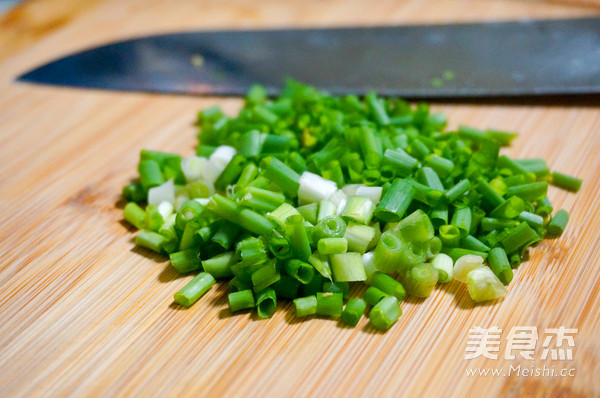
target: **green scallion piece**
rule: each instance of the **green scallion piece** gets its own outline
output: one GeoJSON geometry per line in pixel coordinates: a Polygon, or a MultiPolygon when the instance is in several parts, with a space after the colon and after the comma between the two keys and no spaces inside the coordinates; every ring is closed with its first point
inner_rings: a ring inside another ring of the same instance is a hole
{"type": "Polygon", "coordinates": [[[373,213],[374,217],[381,221],[388,222],[392,222],[399,221],[404,215],[413,200],[415,192],[413,187],[409,183],[399,178],[398,180],[394,181],[389,189],[382,198],[373,213]]]}
{"type": "Polygon", "coordinates": [[[199,256],[199,251],[196,249],[188,249],[186,250],[172,253],[169,255],[172,266],[176,269],[179,274],[183,274],[198,270],[202,268],[202,263],[199,256]]]}
{"type": "Polygon", "coordinates": [[[466,237],[469,233],[471,225],[471,207],[460,207],[455,209],[453,213],[452,218],[450,224],[458,228],[459,229],[461,238],[466,237]]]}
{"type": "Polygon", "coordinates": [[[504,285],[508,285],[513,278],[513,274],[511,266],[508,258],[506,253],[504,249],[500,247],[496,247],[490,250],[487,260],[490,268],[493,272],[504,285]]]}
{"type": "Polygon", "coordinates": [[[405,273],[401,274],[401,278],[402,284],[405,288],[408,294],[417,297],[427,298],[430,295],[438,281],[438,270],[429,264],[419,264],[407,270],[405,273]]]}
{"type": "Polygon", "coordinates": [[[309,295],[309,296],[298,298],[293,301],[295,309],[295,313],[296,317],[303,317],[316,314],[317,312],[317,299],[316,295],[309,295]]]}
{"type": "Polygon", "coordinates": [[[260,165],[266,178],[279,187],[293,199],[297,196],[300,185],[300,175],[293,170],[278,159],[274,157],[267,157],[261,161],[260,165]]]}
{"type": "Polygon", "coordinates": [[[492,218],[507,219],[511,219],[515,218],[524,211],[525,207],[525,203],[520,197],[516,196],[509,196],[503,203],[492,210],[489,214],[492,218]]]}
{"type": "Polygon", "coordinates": [[[387,330],[398,320],[401,315],[401,312],[398,301],[394,296],[387,296],[377,303],[371,310],[369,314],[369,319],[372,325],[377,329],[383,331],[387,330]]]}
{"type": "Polygon", "coordinates": [[[345,233],[343,236],[348,242],[348,251],[361,253],[365,253],[376,233],[375,229],[371,226],[364,225],[353,223],[351,222],[345,229],[345,233]]]}
{"type": "Polygon", "coordinates": [[[174,300],[176,303],[186,307],[190,307],[195,302],[213,286],[216,280],[209,274],[205,272],[201,272],[182,288],[174,295],[174,300]]]}
{"type": "Polygon", "coordinates": [[[502,220],[488,217],[484,217],[481,221],[481,229],[485,232],[492,231],[498,229],[511,228],[517,226],[518,222],[514,220],[502,220]]]}
{"type": "Polygon", "coordinates": [[[382,167],[389,167],[394,171],[393,175],[403,177],[409,176],[412,172],[418,165],[418,160],[408,154],[400,148],[393,149],[386,149],[383,156],[382,163],[382,167]]]}
{"type": "Polygon", "coordinates": [[[493,188],[484,178],[480,178],[475,188],[482,195],[485,200],[491,204],[494,208],[500,205],[505,201],[503,197],[497,192],[493,188]]]}
{"type": "Polygon", "coordinates": [[[270,261],[255,271],[251,275],[251,280],[253,285],[254,291],[258,292],[263,290],[270,286],[276,282],[280,279],[280,274],[278,270],[274,261],[270,261]]]}
{"type": "Polygon", "coordinates": [[[202,268],[216,279],[232,277],[233,275],[231,270],[231,266],[236,263],[236,256],[235,252],[231,251],[229,252],[222,253],[208,259],[202,261],[202,268]]]}
{"type": "Polygon", "coordinates": [[[545,198],[544,198],[538,202],[535,208],[535,213],[543,217],[545,217],[551,214],[553,210],[553,207],[550,201],[546,196],[545,198]]]}
{"type": "Polygon", "coordinates": [[[241,291],[229,293],[228,297],[229,309],[231,313],[237,312],[246,309],[254,308],[256,304],[255,303],[253,291],[251,289],[247,289],[241,291]]]}
{"type": "Polygon", "coordinates": [[[457,183],[451,188],[446,191],[445,195],[449,202],[451,203],[457,200],[471,189],[471,185],[469,179],[463,179],[457,183]]]}
{"type": "Polygon", "coordinates": [[[279,232],[275,230],[268,241],[268,247],[270,252],[278,259],[283,260],[290,258],[294,255],[291,245],[288,239],[279,232]]]}
{"type": "Polygon", "coordinates": [[[469,235],[462,239],[461,243],[461,247],[472,250],[486,252],[490,250],[490,247],[485,244],[478,239],[471,235],[469,235]]]}
{"type": "Polygon", "coordinates": [[[544,218],[540,215],[525,211],[524,211],[519,214],[518,219],[519,221],[523,221],[528,223],[531,227],[536,229],[543,228],[544,226],[544,218]]]}
{"type": "Polygon", "coordinates": [[[354,327],[358,324],[366,309],[366,305],[365,301],[359,298],[355,298],[348,301],[341,315],[341,319],[348,325],[354,327]]]}
{"type": "Polygon", "coordinates": [[[130,201],[124,208],[123,212],[123,216],[125,220],[134,226],[138,229],[143,229],[145,225],[146,219],[146,212],[135,203],[130,201]]]}
{"type": "Polygon", "coordinates": [[[370,283],[372,287],[374,287],[389,295],[396,297],[399,301],[403,300],[406,295],[406,292],[402,284],[391,277],[390,276],[378,271],[376,271],[371,277],[370,283]]]}
{"type": "Polygon", "coordinates": [[[460,243],[461,233],[458,227],[454,225],[442,225],[439,229],[439,235],[444,247],[458,247],[460,243]]]}
{"type": "Polygon", "coordinates": [[[135,241],[136,245],[146,248],[153,251],[157,253],[161,253],[164,245],[168,242],[168,238],[155,232],[150,231],[146,230],[143,230],[136,236],[135,241]]]}
{"type": "Polygon", "coordinates": [[[333,279],[336,282],[347,282],[362,281],[366,280],[366,274],[361,254],[354,252],[346,252],[348,253],[333,254],[329,256],[331,264],[333,279]]]}
{"type": "Polygon", "coordinates": [[[450,257],[455,262],[460,258],[466,255],[474,255],[479,256],[485,259],[489,253],[485,252],[468,249],[458,248],[442,248],[442,252],[450,257]]]}
{"type": "Polygon", "coordinates": [[[165,181],[162,175],[159,163],[153,160],[141,160],[138,166],[138,170],[140,175],[140,182],[144,190],[147,191],[151,188],[156,187],[162,185],[165,181]]]}
{"type": "Polygon", "coordinates": [[[277,298],[274,289],[271,288],[267,288],[263,290],[256,293],[256,301],[257,313],[260,318],[265,319],[272,317],[275,312],[277,304],[277,298]]]}
{"type": "Polygon", "coordinates": [[[313,225],[317,223],[318,219],[318,210],[319,204],[317,203],[311,203],[309,204],[297,207],[297,209],[300,214],[307,221],[313,225]]]}
{"type": "Polygon", "coordinates": [[[505,249],[506,253],[512,253],[521,249],[527,247],[540,241],[541,239],[531,227],[526,223],[521,223],[516,227],[509,231],[510,232],[499,241],[505,249]]]}
{"type": "Polygon", "coordinates": [[[290,259],[285,264],[285,270],[287,274],[297,280],[303,284],[307,284],[313,279],[314,273],[314,267],[310,264],[297,259],[290,259]]]}
{"type": "Polygon", "coordinates": [[[292,215],[286,219],[285,226],[287,240],[289,240],[293,251],[298,258],[306,262],[311,255],[311,250],[308,236],[304,224],[304,218],[300,215],[292,215]]]}
{"type": "Polygon", "coordinates": [[[552,172],[551,184],[563,189],[574,192],[578,192],[580,189],[582,184],[582,180],[568,175],[557,172],[552,172]]]}
{"type": "Polygon", "coordinates": [[[322,238],[317,243],[318,252],[322,255],[338,254],[347,252],[348,246],[348,241],[344,238],[322,238]]]}
{"type": "Polygon", "coordinates": [[[559,209],[548,224],[547,227],[549,233],[553,235],[561,235],[563,232],[569,219],[569,216],[567,211],[563,209],[559,209]]]}
{"type": "Polygon", "coordinates": [[[539,181],[521,185],[509,187],[506,194],[508,196],[517,196],[524,200],[533,201],[542,199],[546,197],[548,188],[548,183],[544,181],[539,181]]]}
{"type": "Polygon", "coordinates": [[[365,197],[361,196],[350,196],[348,199],[345,207],[341,214],[342,218],[348,221],[353,221],[357,223],[365,225],[369,223],[375,209],[375,204],[369,199],[365,197]]]}
{"type": "Polygon", "coordinates": [[[317,293],[316,296],[317,304],[316,313],[317,315],[326,316],[337,317],[341,316],[343,309],[343,297],[342,293],[324,292],[326,293],[317,293]]]}

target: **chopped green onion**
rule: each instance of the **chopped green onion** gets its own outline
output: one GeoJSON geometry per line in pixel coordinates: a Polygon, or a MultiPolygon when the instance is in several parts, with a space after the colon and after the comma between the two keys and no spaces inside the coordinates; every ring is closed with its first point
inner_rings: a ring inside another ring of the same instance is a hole
{"type": "Polygon", "coordinates": [[[578,192],[582,184],[582,180],[568,175],[557,172],[553,172],[552,175],[551,183],[556,186],[563,189],[574,192],[578,192]]]}
{"type": "Polygon", "coordinates": [[[524,200],[517,196],[509,196],[502,204],[498,206],[489,213],[490,216],[494,218],[505,219],[511,219],[515,218],[524,211],[525,207],[524,200]]]}
{"type": "Polygon", "coordinates": [[[164,236],[152,231],[143,230],[136,236],[135,241],[136,245],[146,248],[153,251],[157,253],[161,253],[164,244],[168,243],[168,238],[164,237],[164,236]]]}
{"type": "Polygon", "coordinates": [[[229,252],[222,253],[210,258],[202,261],[202,268],[216,279],[231,277],[234,275],[231,270],[231,266],[236,263],[236,257],[235,252],[231,251],[229,252]]]}
{"type": "Polygon", "coordinates": [[[446,283],[453,279],[453,261],[451,257],[443,253],[440,253],[432,258],[431,264],[438,272],[438,283],[446,283]]]}
{"type": "Polygon", "coordinates": [[[460,243],[461,235],[460,231],[458,227],[453,225],[442,225],[439,229],[439,235],[444,247],[458,247],[460,243]]]}
{"type": "Polygon", "coordinates": [[[363,295],[363,300],[371,306],[374,306],[380,301],[384,298],[390,295],[377,288],[373,286],[369,286],[371,287],[367,288],[363,295]]]}
{"type": "Polygon", "coordinates": [[[292,169],[275,157],[267,157],[261,161],[261,166],[264,176],[283,190],[288,195],[293,198],[297,196],[300,185],[301,177],[292,169]]]}
{"type": "Polygon", "coordinates": [[[251,274],[251,278],[254,289],[255,292],[261,291],[272,285],[280,279],[280,274],[278,270],[274,261],[271,261],[259,268],[251,274]]]}
{"type": "Polygon", "coordinates": [[[307,284],[313,279],[314,273],[314,267],[310,264],[297,259],[290,259],[285,264],[285,269],[286,273],[303,284],[307,284]]]}
{"type": "Polygon", "coordinates": [[[463,283],[467,281],[467,277],[468,273],[474,269],[478,268],[483,267],[484,257],[472,254],[468,254],[462,256],[456,260],[453,269],[453,278],[463,283]]]}
{"type": "Polygon", "coordinates": [[[547,227],[550,234],[555,235],[560,235],[562,234],[567,223],[568,223],[569,217],[568,213],[564,209],[560,209],[552,218],[547,227]]]}
{"type": "Polygon", "coordinates": [[[508,285],[513,278],[513,274],[511,266],[508,258],[506,253],[502,247],[496,247],[491,250],[487,259],[489,264],[490,268],[493,272],[504,285],[508,285]]]}
{"type": "Polygon", "coordinates": [[[333,275],[333,280],[336,282],[344,282],[363,281],[367,279],[361,254],[354,252],[346,252],[348,253],[333,254],[328,257],[330,257],[331,267],[333,275]]]}
{"type": "Polygon", "coordinates": [[[202,267],[202,263],[200,259],[198,250],[194,249],[187,249],[187,250],[176,252],[169,255],[172,266],[176,269],[179,274],[183,274],[194,271],[198,270],[202,267]]]}
{"type": "Polygon", "coordinates": [[[366,309],[366,305],[365,301],[359,298],[355,298],[348,301],[341,315],[341,319],[348,325],[353,327],[357,325],[364,313],[366,309]]]}
{"type": "Polygon", "coordinates": [[[214,285],[215,279],[209,274],[205,272],[201,272],[182,288],[174,295],[174,300],[176,303],[186,307],[190,307],[195,302],[214,285]]]}
{"type": "Polygon", "coordinates": [[[332,280],[332,274],[331,269],[328,262],[324,260],[317,254],[313,254],[309,257],[308,261],[317,271],[322,277],[332,280]]]}
{"type": "Polygon", "coordinates": [[[328,217],[335,216],[337,215],[337,208],[338,206],[336,204],[329,200],[323,200],[319,203],[318,207],[318,211],[317,222],[322,220],[328,217]]]}
{"type": "Polygon", "coordinates": [[[345,207],[341,214],[341,217],[346,220],[356,222],[360,224],[368,224],[370,221],[372,216],[375,209],[375,204],[369,199],[365,197],[361,196],[352,196],[349,197],[345,207]]]}
{"type": "Polygon", "coordinates": [[[255,307],[255,302],[253,292],[250,288],[246,290],[239,291],[237,292],[233,292],[228,295],[229,310],[233,313],[238,311],[255,307]]]}
{"type": "Polygon", "coordinates": [[[345,229],[345,233],[343,236],[348,242],[348,250],[352,252],[365,253],[370,243],[375,235],[375,228],[365,225],[350,223],[345,229]]]}
{"type": "Polygon", "coordinates": [[[528,184],[519,185],[510,187],[507,190],[507,196],[511,196],[514,195],[519,197],[524,200],[528,200],[532,201],[536,200],[540,200],[546,197],[547,192],[548,188],[548,183],[544,181],[537,182],[533,182],[528,184]]]}
{"type": "Polygon", "coordinates": [[[343,298],[342,293],[335,293],[328,292],[324,293],[317,293],[316,296],[317,303],[316,310],[316,315],[326,316],[330,316],[337,317],[341,315],[343,310],[343,298]]]}
{"type": "Polygon", "coordinates": [[[125,220],[134,226],[138,229],[144,228],[146,220],[146,212],[142,209],[134,202],[129,202],[124,208],[123,215],[125,220]]]}
{"type": "Polygon", "coordinates": [[[469,233],[471,225],[471,207],[460,207],[456,208],[452,216],[451,223],[449,223],[459,229],[461,238],[466,237],[469,233]]]}
{"type": "Polygon", "coordinates": [[[371,310],[369,314],[369,319],[372,325],[377,329],[383,331],[387,330],[397,321],[401,314],[401,311],[396,297],[391,296],[387,296],[377,303],[371,310]]]}
{"type": "Polygon", "coordinates": [[[469,272],[466,279],[468,290],[471,297],[475,302],[480,302],[498,299],[506,294],[506,289],[500,280],[499,280],[489,267],[480,267],[469,272]]]}
{"type": "Polygon", "coordinates": [[[303,206],[299,206],[297,209],[300,214],[307,221],[312,224],[316,224],[318,220],[318,208],[319,204],[317,203],[312,203],[303,206]]]}
{"type": "Polygon", "coordinates": [[[527,247],[536,243],[540,241],[541,239],[531,227],[526,223],[521,223],[516,227],[509,231],[509,233],[500,240],[500,242],[508,254],[519,250],[527,247]]]}
{"type": "Polygon", "coordinates": [[[272,317],[276,309],[277,304],[277,300],[275,291],[271,288],[267,288],[263,290],[256,293],[256,302],[257,312],[259,317],[265,319],[272,317]]]}
{"type": "Polygon", "coordinates": [[[310,295],[305,297],[295,299],[293,302],[295,309],[295,313],[296,317],[303,317],[316,314],[317,312],[317,299],[316,295],[310,295]]]}
{"type": "Polygon", "coordinates": [[[389,295],[394,296],[400,301],[403,300],[406,295],[406,292],[403,286],[397,281],[391,277],[381,272],[377,271],[372,274],[370,281],[371,286],[376,288],[389,295]]]}
{"type": "Polygon", "coordinates": [[[321,255],[338,254],[346,252],[348,247],[348,241],[344,238],[324,238],[319,240],[317,245],[318,251],[321,255]]]}
{"type": "Polygon", "coordinates": [[[478,239],[471,235],[467,235],[461,242],[461,245],[463,248],[478,251],[486,252],[490,250],[490,247],[485,244],[478,239]]]}
{"type": "Polygon", "coordinates": [[[156,161],[152,160],[141,160],[138,166],[138,170],[140,175],[140,181],[142,186],[145,191],[147,191],[151,188],[156,187],[161,185],[165,182],[163,178],[161,173],[160,166],[156,161]]]}
{"type": "Polygon", "coordinates": [[[408,269],[405,273],[401,273],[401,277],[402,283],[408,294],[412,295],[412,296],[425,298],[430,295],[438,281],[438,270],[429,264],[419,264],[408,269]]]}
{"type": "Polygon", "coordinates": [[[286,232],[286,236],[290,242],[293,251],[300,260],[307,261],[311,254],[311,250],[308,236],[304,224],[304,220],[302,216],[298,215],[292,215],[286,219],[285,226],[286,232]]]}
{"type": "Polygon", "coordinates": [[[374,211],[373,215],[378,219],[382,221],[389,222],[399,221],[401,219],[411,203],[414,196],[414,188],[404,180],[398,179],[392,185],[382,198],[374,211]]]}

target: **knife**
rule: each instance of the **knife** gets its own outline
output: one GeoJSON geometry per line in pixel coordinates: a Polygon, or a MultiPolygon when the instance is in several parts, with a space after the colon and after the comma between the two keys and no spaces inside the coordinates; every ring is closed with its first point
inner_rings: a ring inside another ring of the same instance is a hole
{"type": "Polygon", "coordinates": [[[528,20],[505,22],[409,26],[359,27],[316,29],[250,30],[184,32],[130,39],[78,52],[56,60],[20,76],[20,81],[53,85],[118,90],[184,94],[243,95],[255,82],[264,85],[270,94],[278,94],[287,76],[334,94],[364,94],[374,90],[381,95],[426,98],[563,95],[600,93],[600,18],[579,18],[562,20],[528,20]]]}

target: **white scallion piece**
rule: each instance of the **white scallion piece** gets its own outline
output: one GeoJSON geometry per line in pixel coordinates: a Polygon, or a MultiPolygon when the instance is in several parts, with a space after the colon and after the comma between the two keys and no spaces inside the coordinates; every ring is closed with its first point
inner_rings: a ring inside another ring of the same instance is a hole
{"type": "Polygon", "coordinates": [[[210,199],[211,198],[195,198],[194,200],[201,204],[202,205],[206,206],[209,203],[210,199]]]}
{"type": "Polygon", "coordinates": [[[337,215],[341,214],[341,213],[345,207],[347,202],[347,197],[345,193],[341,190],[338,190],[328,199],[337,206],[336,216],[337,215]]]}
{"type": "Polygon", "coordinates": [[[432,258],[431,264],[434,268],[438,270],[438,283],[446,283],[453,279],[453,261],[451,257],[443,253],[439,253],[432,258]]]}
{"type": "Polygon", "coordinates": [[[299,182],[300,184],[298,194],[299,204],[302,205],[322,201],[320,200],[328,199],[338,190],[335,182],[325,179],[318,175],[308,172],[304,172],[301,176],[299,182]]]}
{"type": "Polygon", "coordinates": [[[213,161],[209,159],[204,170],[204,180],[212,185],[213,185],[225,168],[227,164],[223,165],[217,161],[213,161]]]}
{"type": "Polygon", "coordinates": [[[237,153],[236,149],[230,146],[223,145],[216,148],[214,152],[210,155],[209,160],[212,163],[218,165],[224,169],[229,163],[233,157],[237,153]]]}
{"type": "Polygon", "coordinates": [[[482,267],[471,270],[467,275],[466,281],[469,293],[472,299],[476,302],[480,302],[498,299],[504,296],[507,292],[506,288],[489,267],[484,266],[482,267]]]}
{"type": "Polygon", "coordinates": [[[374,187],[362,186],[364,187],[359,187],[356,191],[355,195],[365,197],[371,200],[374,204],[378,204],[381,198],[382,192],[382,187],[374,187]]]}
{"type": "Polygon", "coordinates": [[[148,194],[148,205],[157,206],[162,202],[167,201],[165,202],[175,203],[175,189],[173,179],[169,179],[168,181],[159,186],[149,189],[148,194]]]}
{"type": "Polygon", "coordinates": [[[454,265],[453,270],[453,275],[454,279],[464,283],[467,281],[467,274],[471,271],[475,269],[483,267],[483,263],[484,259],[480,256],[469,254],[459,258],[454,265]]]}
{"type": "Polygon", "coordinates": [[[341,189],[344,193],[347,196],[351,196],[356,195],[357,190],[361,188],[362,187],[368,187],[364,184],[350,184],[346,185],[341,189]]]}
{"type": "Polygon", "coordinates": [[[206,166],[208,159],[203,157],[193,156],[189,156],[191,157],[186,157],[181,160],[181,168],[187,182],[195,181],[203,178],[206,166]]]}
{"type": "Polygon", "coordinates": [[[167,219],[173,212],[174,211],[174,207],[173,203],[166,201],[164,201],[159,204],[157,208],[160,215],[162,216],[163,220],[167,219]]]}

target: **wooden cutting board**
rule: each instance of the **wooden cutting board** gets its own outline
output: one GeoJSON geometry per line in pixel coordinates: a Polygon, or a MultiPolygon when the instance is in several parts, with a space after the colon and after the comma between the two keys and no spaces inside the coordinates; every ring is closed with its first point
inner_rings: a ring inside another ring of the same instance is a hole
{"type": "Polygon", "coordinates": [[[544,157],[554,169],[584,178],[583,189],[576,195],[551,188],[549,195],[555,205],[569,210],[572,218],[563,237],[545,241],[531,252],[531,259],[518,269],[504,301],[474,306],[463,284],[451,283],[439,288],[426,300],[405,300],[401,319],[387,334],[376,333],[364,320],[353,330],[328,319],[295,320],[289,304],[281,303],[274,318],[262,321],[249,314],[228,315],[225,287],[218,285],[188,311],[172,304],[172,295],[191,278],[178,276],[163,258],[133,247],[131,230],[122,222],[118,200],[121,186],[135,176],[139,149],[146,148],[191,154],[195,143],[194,118],[198,109],[217,103],[233,114],[242,104],[238,99],[181,97],[44,87],[15,83],[13,77],[47,60],[84,47],[141,34],[190,29],[360,25],[578,16],[598,13],[597,3],[468,0],[350,1],[333,0],[285,1],[151,1],[147,0],[67,1],[30,1],[0,21],[0,308],[0,396],[368,396],[600,396],[600,284],[598,280],[600,261],[600,102],[521,104],[436,104],[434,109],[446,111],[452,128],[459,124],[519,131],[521,135],[506,153],[517,157],[544,157]],[[464,359],[470,328],[502,327],[499,359],[464,359]],[[578,328],[572,360],[541,360],[547,328],[578,328]],[[539,334],[533,360],[504,358],[510,329],[523,326],[535,326],[539,334]],[[467,369],[500,369],[506,373],[521,365],[521,372],[510,376],[467,376],[467,369]],[[525,376],[522,369],[545,366],[575,376],[525,376]]]}

